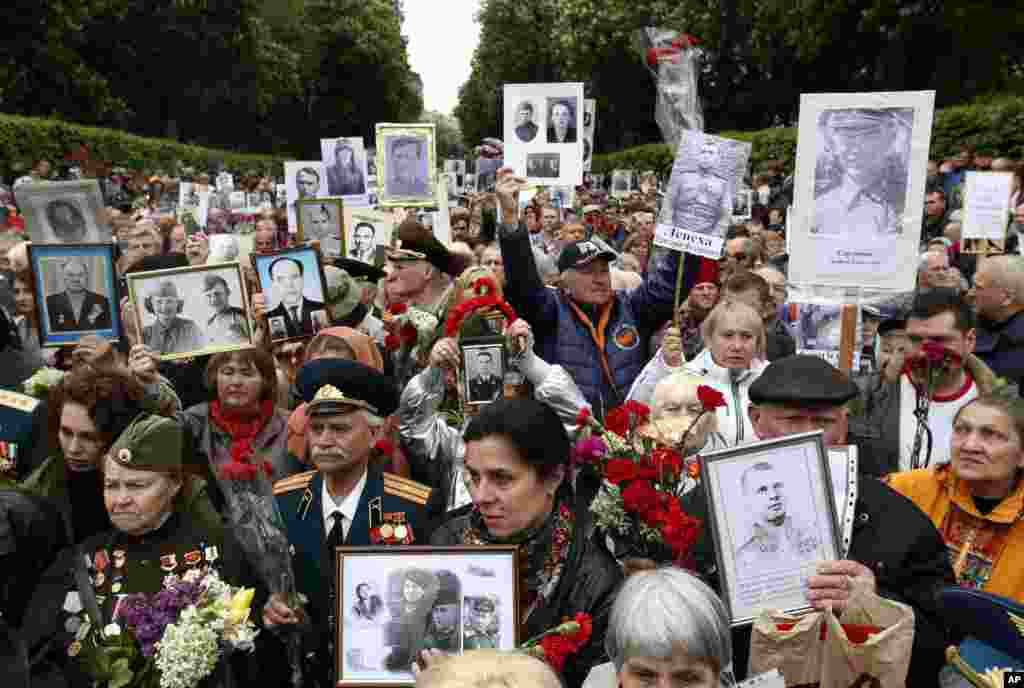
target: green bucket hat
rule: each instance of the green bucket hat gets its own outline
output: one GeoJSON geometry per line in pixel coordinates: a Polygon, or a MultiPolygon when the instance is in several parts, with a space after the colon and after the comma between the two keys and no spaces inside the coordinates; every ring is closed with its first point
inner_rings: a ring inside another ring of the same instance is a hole
{"type": "Polygon", "coordinates": [[[173,473],[184,469],[182,461],[185,438],[183,426],[175,420],[167,417],[146,413],[142,413],[136,417],[118,437],[108,452],[110,458],[123,467],[138,470],[165,473],[173,473]]]}

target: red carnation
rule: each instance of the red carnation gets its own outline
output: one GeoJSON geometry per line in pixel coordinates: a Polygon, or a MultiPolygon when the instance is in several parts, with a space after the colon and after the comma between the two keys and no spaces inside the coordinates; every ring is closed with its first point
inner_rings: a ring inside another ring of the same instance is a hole
{"type": "Polygon", "coordinates": [[[606,416],[604,425],[607,430],[620,436],[624,437],[629,433],[630,427],[630,413],[623,407],[617,407],[609,411],[606,416]]]}
{"type": "Polygon", "coordinates": [[[640,402],[634,400],[630,400],[625,403],[625,407],[628,412],[636,416],[636,426],[643,425],[646,421],[650,414],[650,408],[646,405],[640,402]]]}
{"type": "Polygon", "coordinates": [[[374,446],[379,453],[384,456],[390,456],[394,450],[394,445],[390,440],[383,438],[377,441],[374,446]]]}
{"type": "Polygon", "coordinates": [[[657,472],[658,478],[674,480],[678,478],[682,470],[683,459],[678,452],[668,448],[657,448],[651,454],[649,461],[657,472]]]}
{"type": "Polygon", "coordinates": [[[592,629],[593,625],[591,615],[584,612],[578,612],[575,616],[574,621],[579,625],[579,630],[566,636],[571,641],[577,646],[577,649],[587,642],[588,642],[592,634],[592,629]]]}
{"type": "Polygon", "coordinates": [[[700,466],[699,462],[696,457],[694,457],[687,462],[687,473],[689,477],[695,480],[699,479],[700,475],[700,466]]]}
{"type": "Polygon", "coordinates": [[[271,463],[265,460],[262,464],[262,468],[265,474],[268,479],[273,477],[273,467],[271,463]]]}
{"type": "Polygon", "coordinates": [[[697,391],[698,399],[703,406],[705,411],[710,411],[720,407],[725,406],[725,399],[723,394],[715,388],[705,385],[699,385],[697,391]]]}
{"type": "Polygon", "coordinates": [[[415,326],[411,323],[406,322],[402,327],[400,331],[400,338],[403,344],[414,345],[418,338],[418,332],[415,326]]]}
{"type": "Polygon", "coordinates": [[[657,475],[653,467],[640,465],[629,459],[618,458],[616,459],[611,459],[607,462],[604,473],[605,479],[612,483],[617,485],[621,483],[639,479],[648,480],[654,479],[657,475]]]}
{"type": "Polygon", "coordinates": [[[571,641],[561,635],[553,634],[544,637],[540,640],[540,644],[543,649],[545,661],[554,668],[556,672],[560,673],[563,671],[565,662],[569,655],[573,653],[576,649],[571,641]]]}
{"type": "Polygon", "coordinates": [[[405,313],[407,310],[407,306],[405,303],[397,302],[389,305],[388,310],[389,313],[396,316],[405,313]]]}
{"type": "Polygon", "coordinates": [[[642,517],[658,507],[658,492],[651,484],[648,480],[633,480],[622,492],[623,505],[626,510],[638,514],[642,517]]]}
{"type": "Polygon", "coordinates": [[[399,337],[393,334],[388,334],[385,338],[385,349],[388,351],[396,351],[400,348],[401,344],[399,337]]]}
{"type": "Polygon", "coordinates": [[[591,413],[589,407],[584,407],[578,412],[576,419],[576,424],[581,427],[590,423],[591,413]]]}

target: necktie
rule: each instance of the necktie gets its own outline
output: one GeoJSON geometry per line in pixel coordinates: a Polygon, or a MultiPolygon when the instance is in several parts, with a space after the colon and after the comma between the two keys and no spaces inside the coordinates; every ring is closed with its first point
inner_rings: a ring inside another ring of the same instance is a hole
{"type": "Polygon", "coordinates": [[[332,516],[334,523],[327,538],[327,543],[333,557],[334,548],[344,545],[345,536],[343,526],[345,517],[341,512],[334,512],[332,516]]]}
{"type": "Polygon", "coordinates": [[[296,306],[290,308],[291,316],[293,323],[297,325],[299,324],[298,307],[296,306]]]}

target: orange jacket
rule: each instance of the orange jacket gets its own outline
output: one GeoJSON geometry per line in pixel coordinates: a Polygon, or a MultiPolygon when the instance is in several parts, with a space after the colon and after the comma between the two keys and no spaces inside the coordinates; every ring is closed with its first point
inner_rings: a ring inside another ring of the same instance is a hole
{"type": "Polygon", "coordinates": [[[909,498],[926,514],[941,533],[950,551],[951,562],[959,582],[989,592],[1009,597],[1024,603],[1024,484],[1024,480],[1019,481],[1013,492],[988,514],[983,515],[977,510],[966,483],[955,476],[950,465],[889,474],[887,481],[892,488],[909,498]]]}

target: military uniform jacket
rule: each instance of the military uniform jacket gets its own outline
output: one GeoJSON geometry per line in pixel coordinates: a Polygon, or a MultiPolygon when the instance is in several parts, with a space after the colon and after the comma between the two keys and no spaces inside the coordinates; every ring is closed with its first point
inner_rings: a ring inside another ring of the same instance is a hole
{"type": "MultiPolygon", "coordinates": [[[[334,595],[335,555],[329,550],[323,516],[323,475],[317,471],[308,471],[277,482],[274,486],[274,492],[286,526],[288,539],[293,551],[292,560],[297,589],[310,600],[306,608],[310,615],[316,637],[311,639],[317,646],[306,650],[316,653],[319,667],[329,667],[330,677],[334,676],[334,635],[337,605],[334,595]]],[[[412,532],[412,544],[425,545],[429,543],[429,533],[425,532],[426,516],[425,505],[432,489],[418,483],[380,470],[371,465],[368,469],[366,482],[343,546],[387,546],[371,540],[371,527],[381,525],[375,521],[371,524],[371,501],[380,499],[382,514],[404,514],[405,524],[412,532]]]]}
{"type": "Polygon", "coordinates": [[[65,548],[44,574],[28,606],[23,629],[30,656],[34,658],[32,668],[32,686],[92,686],[92,679],[80,668],[77,658],[94,629],[75,580],[74,570],[76,557],[82,556],[101,612],[103,625],[111,623],[117,602],[125,595],[135,593],[155,593],[161,589],[164,577],[170,574],[183,575],[189,568],[213,566],[229,584],[258,588],[252,606],[254,619],[258,619],[266,597],[236,542],[223,531],[211,532],[185,515],[174,512],[162,527],[140,538],[129,536],[117,530],[107,531],[86,539],[79,548],[65,548]]]}

